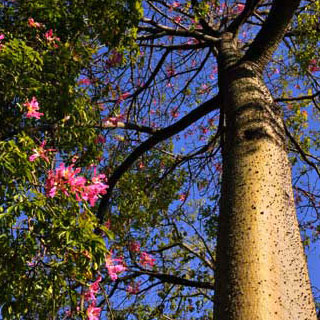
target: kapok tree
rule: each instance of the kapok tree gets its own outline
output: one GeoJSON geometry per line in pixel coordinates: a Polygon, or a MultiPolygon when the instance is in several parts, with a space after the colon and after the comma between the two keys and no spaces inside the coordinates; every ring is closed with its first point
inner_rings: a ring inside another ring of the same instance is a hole
{"type": "Polygon", "coordinates": [[[297,203],[307,206],[316,212],[318,192],[303,185],[320,159],[311,154],[319,146],[317,133],[313,129],[312,141],[305,136],[308,111],[302,109],[313,103],[314,115],[318,115],[318,52],[313,49],[318,41],[316,20],[308,18],[309,13],[319,14],[319,3],[282,0],[262,1],[143,1],[144,12],[137,29],[129,30],[122,24],[117,8],[125,15],[136,1],[120,6],[120,2],[90,1],[56,2],[42,1],[9,1],[3,4],[2,23],[1,56],[5,76],[12,79],[1,87],[3,113],[9,125],[1,130],[1,148],[5,166],[1,178],[5,183],[1,190],[2,208],[2,246],[7,264],[0,276],[4,286],[2,313],[7,317],[22,316],[33,318],[46,315],[76,318],[85,315],[94,320],[104,311],[112,318],[213,318],[212,305],[214,300],[216,319],[316,319],[315,311],[294,207],[288,150],[298,178],[294,183],[297,203]],[[137,40],[130,50],[113,38],[112,25],[116,33],[137,40]],[[78,172],[90,164],[97,164],[108,178],[108,190],[100,185],[102,178],[91,166],[78,172]],[[302,159],[308,168],[299,168],[302,159]],[[102,192],[88,194],[90,188],[102,192]],[[309,86],[315,91],[303,93],[309,86]],[[158,301],[150,301],[157,292],[158,301]],[[217,239],[217,214],[219,218],[217,239]]]}
{"type": "MultiPolygon", "coordinates": [[[[293,56],[292,45],[287,43],[287,36],[294,43],[300,44],[303,31],[298,29],[299,22],[293,18],[304,10],[307,4],[296,1],[275,0],[271,2],[249,0],[244,3],[231,2],[197,1],[183,2],[145,1],[145,15],[139,26],[138,43],[144,51],[144,58],[149,62],[142,77],[143,71],[133,72],[133,81],[120,89],[126,92],[125,98],[127,103],[126,120],[142,120],[144,115],[154,119],[154,129],[139,129],[150,134],[111,174],[109,180],[109,193],[103,197],[99,207],[98,215],[102,222],[107,215],[113,193],[120,179],[137,160],[159,143],[177,134],[215,110],[219,110],[219,123],[217,127],[223,167],[216,257],[215,262],[215,319],[315,319],[316,316],[304,253],[300,237],[293,196],[290,164],[288,158],[287,135],[298,151],[303,153],[303,149],[286,128],[284,121],[284,106],[275,100],[269,90],[287,97],[287,85],[276,80],[277,88],[271,83],[266,84],[267,71],[277,48],[288,56],[293,56]],[[201,70],[214,70],[213,58],[217,65],[218,80],[214,89],[203,82],[198,89],[198,94],[216,91],[216,95],[198,106],[193,106],[198,101],[192,97],[189,102],[190,88],[195,89],[190,84],[201,70]],[[158,99],[155,103],[157,117],[152,117],[150,106],[157,95],[162,98],[161,91],[167,94],[163,99],[163,110],[158,99]],[[163,126],[165,108],[171,115],[171,125],[163,126]],[[195,58],[199,51],[208,53],[201,61],[195,58]],[[183,74],[192,74],[192,67],[196,70],[193,77],[183,78],[183,74]],[[180,112],[187,113],[177,121],[173,122],[180,112]],[[172,87],[177,90],[169,97],[172,87]],[[191,67],[185,67],[189,58],[191,67]],[[149,72],[149,78],[143,76],[149,72]]],[[[303,59],[306,76],[314,79],[312,72],[317,72],[318,60],[303,59]]],[[[216,139],[214,134],[208,144],[193,154],[191,158],[216,147],[216,139]]],[[[280,55],[276,61],[286,64],[280,55]]],[[[314,99],[317,95],[307,95],[306,99],[314,99]]]]}

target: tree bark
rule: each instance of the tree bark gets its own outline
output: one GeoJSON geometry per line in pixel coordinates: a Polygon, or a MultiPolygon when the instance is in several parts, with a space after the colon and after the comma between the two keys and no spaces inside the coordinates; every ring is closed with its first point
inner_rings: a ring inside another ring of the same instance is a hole
{"type": "Polygon", "coordinates": [[[261,67],[254,63],[242,61],[237,52],[237,45],[231,36],[226,34],[219,49],[219,84],[222,101],[222,113],[225,118],[223,145],[222,151],[223,159],[222,194],[221,198],[220,217],[217,245],[215,296],[215,320],[272,320],[276,319],[291,320],[309,320],[316,319],[316,315],[305,258],[295,211],[291,179],[291,170],[287,155],[285,134],[280,108],[274,103],[271,95],[262,80],[261,67]]]}

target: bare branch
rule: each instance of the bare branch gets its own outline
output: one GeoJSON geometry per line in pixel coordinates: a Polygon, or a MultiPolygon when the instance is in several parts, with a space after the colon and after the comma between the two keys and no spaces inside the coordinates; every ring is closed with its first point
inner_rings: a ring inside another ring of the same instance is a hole
{"type": "Polygon", "coordinates": [[[181,285],[188,287],[200,288],[214,290],[214,286],[212,283],[208,282],[203,282],[185,279],[186,278],[178,277],[173,275],[161,273],[145,270],[143,271],[136,271],[136,273],[143,275],[148,275],[148,276],[156,278],[162,281],[162,282],[174,284],[181,285]]]}
{"type": "MultiPolygon", "coordinates": [[[[218,37],[214,37],[210,35],[208,35],[204,33],[200,30],[188,30],[180,28],[177,29],[166,26],[155,22],[151,19],[147,18],[143,18],[143,22],[151,24],[155,26],[154,28],[145,26],[146,25],[140,25],[138,28],[139,30],[149,32],[156,35],[160,34],[163,36],[172,36],[191,37],[196,38],[202,40],[207,40],[207,41],[215,43],[219,41],[221,39],[218,37]]],[[[137,38],[140,39],[140,37],[137,38]]]]}
{"type": "Polygon", "coordinates": [[[276,102],[296,101],[307,100],[311,100],[315,98],[320,95],[320,91],[317,92],[311,95],[299,96],[301,97],[281,98],[282,97],[274,99],[276,102]]]}

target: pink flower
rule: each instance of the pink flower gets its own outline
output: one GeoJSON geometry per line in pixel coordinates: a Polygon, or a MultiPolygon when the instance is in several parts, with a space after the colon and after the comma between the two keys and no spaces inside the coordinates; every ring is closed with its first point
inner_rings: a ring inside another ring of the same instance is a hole
{"type": "Polygon", "coordinates": [[[107,193],[106,188],[107,190],[108,186],[102,182],[106,180],[105,174],[101,174],[97,175],[96,172],[96,168],[94,168],[94,174],[91,180],[92,184],[87,186],[84,188],[84,192],[82,194],[82,198],[86,200],[89,200],[90,205],[93,206],[98,199],[98,195],[102,195],[107,193]]]}
{"type": "Polygon", "coordinates": [[[209,93],[211,89],[210,88],[207,84],[202,84],[200,88],[198,89],[198,93],[201,94],[209,93]]]}
{"type": "Polygon", "coordinates": [[[221,173],[223,169],[222,166],[222,164],[218,162],[219,163],[214,164],[215,168],[216,168],[217,172],[221,173]]]}
{"type": "Polygon", "coordinates": [[[181,5],[180,4],[178,1],[174,1],[172,5],[173,8],[177,8],[181,5]]]}
{"type": "Polygon", "coordinates": [[[54,149],[44,149],[44,148],[46,144],[46,140],[44,140],[41,144],[38,149],[33,149],[33,150],[35,153],[29,157],[29,161],[33,162],[34,161],[38,158],[42,158],[43,159],[47,162],[49,162],[49,159],[46,154],[51,151],[57,151],[54,149]]]}
{"type": "Polygon", "coordinates": [[[135,294],[139,293],[140,289],[140,282],[136,282],[138,283],[132,283],[129,285],[128,286],[126,290],[129,294],[135,294]]]}
{"type": "Polygon", "coordinates": [[[39,109],[39,105],[37,99],[34,97],[33,96],[31,101],[26,100],[28,101],[22,105],[26,106],[28,111],[26,115],[27,118],[31,118],[33,117],[37,119],[40,119],[40,116],[44,115],[43,113],[39,113],[38,111],[39,109]]]}
{"type": "Polygon", "coordinates": [[[130,93],[128,92],[124,92],[126,93],[121,94],[117,102],[118,103],[122,102],[123,101],[129,97],[130,95],[130,93]]]}
{"type": "MultiPolygon", "coordinates": [[[[194,44],[198,44],[199,42],[200,41],[194,38],[190,38],[187,42],[187,44],[191,45],[194,44]]],[[[195,66],[194,62],[193,61],[192,65],[195,66]]],[[[197,60],[192,60],[195,61],[197,60]]]]}
{"type": "Polygon", "coordinates": [[[85,79],[80,79],[78,82],[79,85],[90,85],[91,84],[91,80],[87,78],[83,78],[85,79]]]}
{"type": "Polygon", "coordinates": [[[173,19],[175,23],[180,24],[181,23],[183,19],[182,16],[175,16],[177,17],[173,17],[175,18],[173,19]]]}
{"type": "Polygon", "coordinates": [[[312,59],[309,64],[309,68],[308,66],[310,72],[315,72],[320,71],[320,67],[318,65],[318,61],[316,59],[312,59]]]}
{"type": "Polygon", "coordinates": [[[155,259],[151,257],[148,253],[144,252],[141,252],[140,257],[140,264],[144,266],[150,265],[148,266],[152,267],[154,266],[155,259]]]}
{"type": "Polygon", "coordinates": [[[82,176],[78,176],[81,170],[80,168],[74,168],[74,164],[67,167],[65,167],[63,163],[54,171],[52,170],[49,171],[45,187],[47,196],[51,197],[55,196],[57,190],[59,190],[66,195],[69,196],[69,192],[75,195],[77,201],[81,201],[84,200],[89,201],[90,205],[93,207],[101,194],[105,194],[108,187],[104,182],[106,180],[104,174],[96,175],[95,171],[92,179],[91,184],[87,184],[88,180],[82,176]]]}
{"type": "Polygon", "coordinates": [[[108,229],[110,229],[111,225],[111,222],[109,218],[104,224],[104,226],[108,229]]]}
{"type": "Polygon", "coordinates": [[[87,312],[88,320],[99,320],[101,311],[102,309],[98,307],[95,307],[95,303],[93,303],[88,307],[87,312]]]}
{"type": "Polygon", "coordinates": [[[36,22],[35,22],[33,18],[29,18],[28,21],[28,23],[29,27],[34,28],[40,28],[44,26],[43,24],[36,22]]]}
{"type": "Polygon", "coordinates": [[[138,167],[140,170],[144,169],[145,168],[145,164],[143,162],[139,162],[138,167]]]}
{"type": "Polygon", "coordinates": [[[90,205],[93,206],[94,206],[96,202],[99,198],[99,195],[102,195],[107,193],[106,189],[108,188],[108,185],[100,182],[98,183],[92,184],[88,186],[86,186],[85,190],[82,194],[82,198],[85,200],[89,201],[90,205]]]}
{"type": "Polygon", "coordinates": [[[207,127],[201,126],[200,125],[200,129],[202,133],[202,134],[206,134],[209,130],[207,127]]]}
{"type": "Polygon", "coordinates": [[[47,40],[47,41],[51,42],[56,41],[60,41],[60,38],[55,36],[53,36],[53,30],[51,29],[47,31],[44,35],[47,40]]]}
{"type": "Polygon", "coordinates": [[[218,72],[218,70],[217,66],[215,66],[212,71],[212,72],[209,77],[210,77],[211,80],[214,80],[215,78],[215,74],[219,73],[218,72]]]}
{"type": "Polygon", "coordinates": [[[118,123],[119,122],[124,120],[125,116],[121,114],[113,117],[109,117],[102,119],[102,120],[104,127],[117,127],[118,123]]]}
{"type": "Polygon", "coordinates": [[[27,262],[27,266],[29,267],[33,267],[36,266],[37,262],[34,257],[31,261],[27,262]]]}
{"type": "Polygon", "coordinates": [[[135,252],[136,253],[140,252],[140,243],[136,241],[133,241],[129,243],[129,249],[131,252],[135,252]]]}
{"type": "Polygon", "coordinates": [[[96,139],[94,141],[96,144],[101,143],[101,144],[105,144],[106,142],[106,138],[102,135],[98,135],[96,139]]]}
{"type": "Polygon", "coordinates": [[[167,77],[170,77],[175,75],[175,70],[173,65],[169,65],[168,67],[167,65],[166,71],[167,77]]]}
{"type": "Polygon", "coordinates": [[[175,108],[170,111],[170,115],[174,118],[180,117],[179,116],[178,108],[175,108]]]}
{"type": "Polygon", "coordinates": [[[107,255],[105,260],[106,264],[106,267],[108,271],[108,273],[112,281],[114,281],[118,278],[118,274],[119,274],[127,270],[123,263],[123,258],[113,259],[111,255],[107,255]],[[117,262],[120,264],[115,264],[117,262]]]}
{"type": "Polygon", "coordinates": [[[0,41],[4,39],[5,37],[5,35],[4,34],[0,34],[0,41]]]}
{"type": "Polygon", "coordinates": [[[122,265],[112,265],[114,266],[109,266],[107,267],[109,275],[112,280],[113,281],[114,281],[118,278],[118,274],[119,274],[125,271],[126,269],[126,267],[122,265]]]}
{"type": "Polygon", "coordinates": [[[238,14],[242,12],[244,10],[245,6],[244,4],[236,4],[235,8],[234,6],[233,12],[234,14],[238,14]]]}
{"type": "Polygon", "coordinates": [[[91,301],[95,302],[96,301],[96,297],[95,296],[99,291],[100,290],[99,283],[101,282],[102,278],[100,275],[95,282],[91,284],[88,290],[84,295],[84,299],[87,301],[91,301]]]}
{"type": "Polygon", "coordinates": [[[53,30],[51,29],[45,33],[45,38],[49,41],[53,41],[54,40],[53,35],[53,30]]]}

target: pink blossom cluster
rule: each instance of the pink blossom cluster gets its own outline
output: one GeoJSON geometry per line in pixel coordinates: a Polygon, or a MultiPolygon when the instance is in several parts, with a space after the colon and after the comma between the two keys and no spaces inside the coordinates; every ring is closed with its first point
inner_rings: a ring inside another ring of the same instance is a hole
{"type": "Polygon", "coordinates": [[[140,289],[140,282],[132,282],[126,289],[127,293],[131,294],[135,294],[139,293],[140,289]]]}
{"type": "Polygon", "coordinates": [[[29,18],[28,21],[28,26],[32,28],[40,28],[44,27],[44,25],[38,22],[35,22],[33,18],[29,18]]]}
{"type": "Polygon", "coordinates": [[[88,320],[99,320],[100,318],[101,308],[98,307],[97,308],[93,302],[87,309],[87,312],[88,320]]]}
{"type": "Polygon", "coordinates": [[[60,38],[57,37],[53,35],[53,30],[52,29],[48,30],[45,34],[45,38],[50,42],[55,41],[60,41],[60,38]]]}
{"type": "Polygon", "coordinates": [[[166,68],[166,73],[167,77],[171,77],[175,75],[176,74],[175,70],[174,65],[168,65],[166,68]]]}
{"type": "Polygon", "coordinates": [[[183,193],[179,195],[179,199],[182,203],[183,202],[186,200],[187,196],[187,194],[185,193],[183,193]]]}
{"type": "Polygon", "coordinates": [[[137,241],[131,241],[129,244],[129,250],[134,253],[139,253],[140,251],[141,246],[139,242],[137,241]]]}
{"type": "Polygon", "coordinates": [[[104,136],[100,134],[101,135],[98,135],[94,141],[96,144],[101,143],[101,144],[105,144],[106,142],[106,138],[104,136]]]}
{"type": "Polygon", "coordinates": [[[174,118],[174,119],[179,117],[178,107],[174,107],[176,108],[173,108],[170,112],[171,117],[174,118]]]}
{"type": "Polygon", "coordinates": [[[44,140],[39,147],[40,148],[34,149],[33,150],[34,154],[33,154],[29,157],[29,161],[33,162],[34,161],[38,158],[40,158],[44,160],[49,163],[49,159],[47,155],[48,151],[49,152],[57,151],[54,149],[46,149],[44,148],[46,144],[46,140],[44,140]]]}
{"type": "Polygon", "coordinates": [[[315,72],[320,71],[320,67],[318,61],[316,59],[312,59],[309,64],[309,71],[311,72],[315,72]]]}
{"type": "Polygon", "coordinates": [[[90,205],[94,206],[100,195],[106,194],[108,185],[104,183],[106,180],[105,175],[103,174],[96,175],[96,167],[94,170],[94,175],[90,182],[84,177],[78,175],[82,168],[74,168],[74,164],[66,167],[62,162],[59,167],[55,170],[50,170],[46,181],[46,195],[53,198],[58,190],[68,196],[70,192],[75,195],[77,201],[83,201],[81,200],[89,201],[90,205]]]}
{"type": "Polygon", "coordinates": [[[155,262],[155,260],[152,256],[145,252],[141,252],[140,255],[140,264],[143,266],[145,266],[150,265],[148,266],[153,267],[155,262]]]}
{"type": "Polygon", "coordinates": [[[87,78],[82,78],[84,79],[80,79],[78,82],[79,85],[89,85],[93,82],[91,80],[87,78]]]}
{"type": "Polygon", "coordinates": [[[29,118],[33,118],[40,119],[40,115],[41,116],[45,114],[38,112],[39,110],[39,105],[37,100],[36,97],[32,97],[31,101],[27,100],[23,105],[27,107],[27,112],[26,117],[29,118]]]}
{"type": "Polygon", "coordinates": [[[5,37],[5,35],[4,34],[0,34],[0,51],[2,49],[4,45],[1,43],[2,41],[5,37]]]}
{"type": "Polygon", "coordinates": [[[200,88],[197,90],[198,94],[202,94],[209,93],[211,89],[208,84],[202,84],[200,88]]]}
{"type": "Polygon", "coordinates": [[[118,274],[119,274],[127,270],[126,265],[125,267],[123,259],[122,257],[118,258],[112,258],[112,254],[108,255],[107,255],[105,259],[106,265],[107,271],[108,269],[108,273],[112,281],[114,281],[118,278],[118,274]]]}
{"type": "Polygon", "coordinates": [[[178,24],[179,24],[183,21],[183,17],[180,15],[176,16],[173,18],[173,20],[174,22],[178,24]]]}
{"type": "Polygon", "coordinates": [[[233,9],[232,13],[234,14],[238,14],[242,12],[244,10],[245,6],[244,4],[236,4],[234,8],[233,9]]]}
{"type": "Polygon", "coordinates": [[[171,13],[173,10],[174,9],[179,8],[181,4],[179,3],[181,2],[175,1],[172,3],[173,4],[168,6],[170,7],[169,10],[171,13]]]}
{"type": "Polygon", "coordinates": [[[54,47],[56,48],[59,46],[55,43],[60,41],[60,38],[53,35],[53,30],[51,29],[47,31],[44,35],[46,39],[49,43],[53,43],[54,47]]]}
{"type": "Polygon", "coordinates": [[[216,8],[218,14],[228,13],[233,15],[241,13],[244,10],[245,6],[244,4],[239,3],[234,5],[232,9],[230,11],[230,7],[225,3],[222,3],[221,5],[216,8]]]}
{"type": "Polygon", "coordinates": [[[88,290],[84,293],[84,297],[85,301],[97,302],[96,301],[96,295],[99,291],[100,290],[99,283],[101,282],[102,278],[100,275],[99,276],[96,281],[89,286],[88,290]]]}
{"type": "Polygon", "coordinates": [[[129,243],[129,250],[134,253],[140,253],[140,261],[139,261],[142,266],[146,266],[148,265],[151,267],[153,267],[156,260],[149,254],[147,252],[141,251],[141,247],[139,242],[135,241],[133,241],[129,243]]]}
{"type": "MultiPolygon", "coordinates": [[[[60,38],[56,36],[53,35],[53,31],[54,30],[50,29],[44,34],[45,39],[50,43],[53,43],[54,47],[58,47],[59,46],[55,43],[61,40],[60,39],[60,38]]],[[[34,18],[29,18],[28,21],[28,26],[31,28],[39,29],[41,28],[45,28],[45,25],[41,23],[35,21],[34,18]]]]}
{"type": "Polygon", "coordinates": [[[97,307],[96,306],[96,295],[99,291],[100,290],[99,283],[101,282],[102,278],[100,275],[95,282],[90,285],[88,290],[85,292],[84,297],[85,301],[91,302],[87,309],[87,312],[88,320],[99,320],[101,311],[101,308],[97,307]]]}
{"type": "Polygon", "coordinates": [[[119,115],[112,117],[107,117],[103,119],[102,120],[104,127],[117,127],[118,123],[119,122],[124,120],[125,116],[123,114],[119,114],[119,115]]]}

